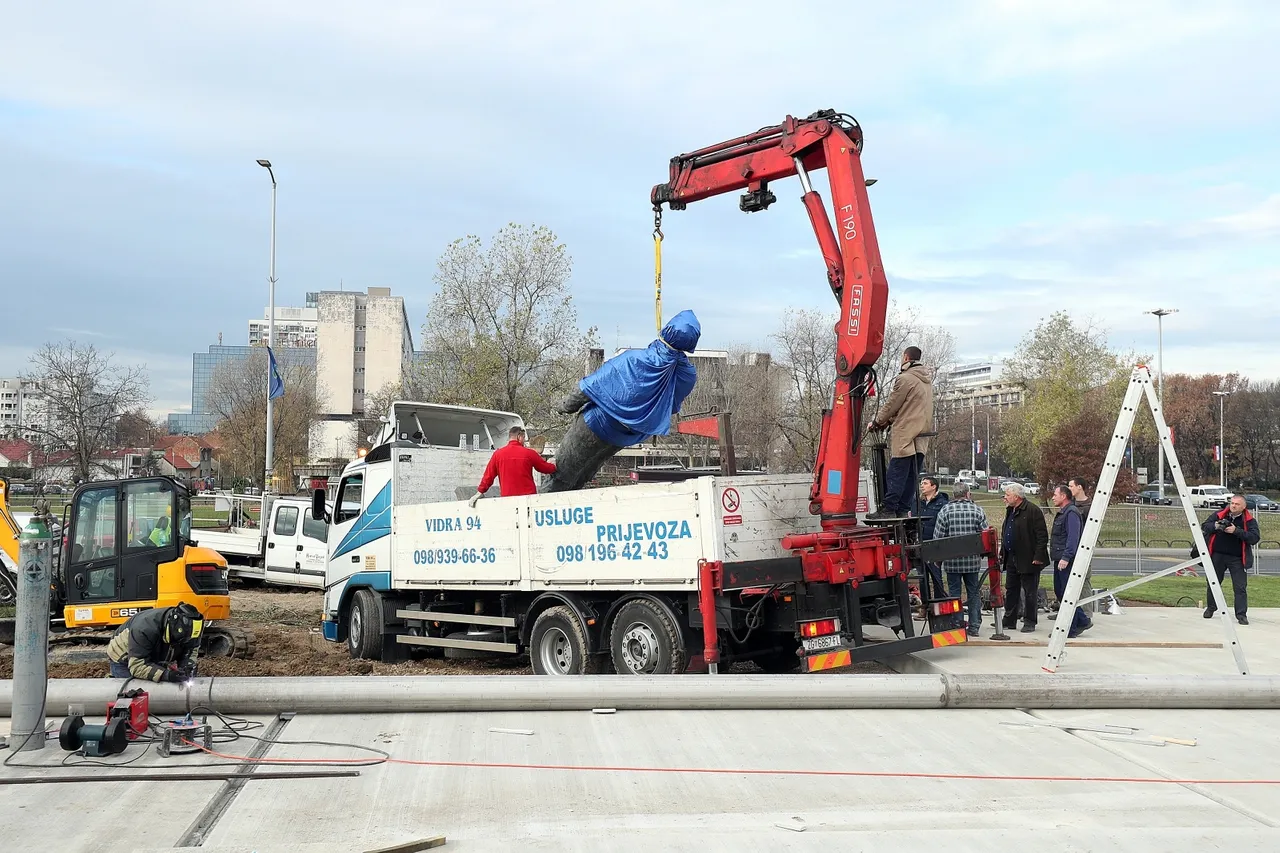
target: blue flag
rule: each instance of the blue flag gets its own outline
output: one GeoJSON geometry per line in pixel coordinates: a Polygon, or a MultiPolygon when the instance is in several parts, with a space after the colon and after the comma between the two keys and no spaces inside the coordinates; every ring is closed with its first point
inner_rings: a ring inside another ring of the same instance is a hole
{"type": "Polygon", "coordinates": [[[269,366],[269,399],[275,399],[284,396],[285,391],[283,379],[279,371],[278,366],[273,351],[268,346],[269,366]]]}

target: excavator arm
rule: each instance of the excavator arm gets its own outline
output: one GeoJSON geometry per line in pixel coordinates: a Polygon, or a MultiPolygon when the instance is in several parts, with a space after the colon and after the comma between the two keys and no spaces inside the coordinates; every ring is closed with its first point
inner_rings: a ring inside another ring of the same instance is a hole
{"type": "Polygon", "coordinates": [[[831,410],[825,412],[811,495],[811,512],[820,513],[825,530],[853,527],[858,494],[863,403],[874,388],[873,366],[883,349],[888,288],[875,235],[861,163],[862,130],[852,118],[826,109],[801,120],[788,115],[782,124],[672,158],[668,182],[654,187],[650,198],[658,215],[664,204],[673,210],[683,209],[690,203],[733,191],[744,191],[739,206],[745,213],[765,210],[777,199],[769,187],[771,182],[797,175],[803,191],[802,198],[826,265],[828,282],[840,306],[836,328],[836,386],[831,410]],[[808,174],[823,167],[828,170],[833,203],[834,223],[822,199],[812,187],[808,174]]]}

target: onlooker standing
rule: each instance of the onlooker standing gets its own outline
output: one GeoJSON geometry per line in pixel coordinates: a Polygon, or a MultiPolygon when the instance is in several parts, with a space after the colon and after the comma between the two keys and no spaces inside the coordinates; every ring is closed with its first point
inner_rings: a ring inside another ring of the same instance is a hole
{"type": "Polygon", "coordinates": [[[1037,599],[1041,573],[1048,560],[1047,548],[1048,532],[1043,512],[1025,499],[1025,489],[1019,483],[1009,483],[1004,490],[1006,511],[1001,540],[1001,560],[1006,576],[1004,629],[1011,630],[1016,628],[1020,611],[1023,619],[1022,633],[1034,633],[1038,619],[1037,599]]]}
{"type": "MultiPolygon", "coordinates": [[[[1059,485],[1055,487],[1052,496],[1053,505],[1059,509],[1053,521],[1049,547],[1050,561],[1053,567],[1054,590],[1060,604],[1066,589],[1080,541],[1083,524],[1068,487],[1059,485]]],[[[1068,637],[1073,638],[1092,627],[1092,621],[1085,612],[1077,608],[1074,614],[1068,637]]]]}
{"type": "MultiPolygon", "coordinates": [[[[1074,503],[1079,513],[1083,532],[1083,527],[1089,516],[1093,502],[1089,494],[1089,481],[1081,477],[1073,477],[1067,482],[1074,503]]],[[[1091,567],[1085,577],[1084,588],[1086,594],[1092,594],[1091,567]]],[[[1091,602],[1082,608],[1087,615],[1096,613],[1097,602],[1091,602]]]]}
{"type": "MultiPolygon", "coordinates": [[[[1206,544],[1220,585],[1229,570],[1231,576],[1236,617],[1239,624],[1248,626],[1247,611],[1247,572],[1253,565],[1253,547],[1261,539],[1258,521],[1248,512],[1245,498],[1238,494],[1232,496],[1228,507],[1210,516],[1201,526],[1208,539],[1206,544]]],[[[1216,603],[1206,581],[1208,607],[1204,612],[1204,618],[1212,618],[1216,611],[1216,603]]]]}
{"type": "MultiPolygon", "coordinates": [[[[945,560],[942,567],[946,573],[950,595],[958,598],[963,584],[967,603],[968,621],[968,635],[978,636],[981,624],[982,603],[980,590],[982,577],[983,559],[980,555],[974,554],[945,560]]],[[[935,538],[978,534],[990,526],[983,510],[971,500],[970,487],[964,483],[958,483],[953,490],[955,497],[940,509],[934,530],[935,538]]]]}
{"type": "MultiPolygon", "coordinates": [[[[922,541],[935,538],[935,526],[938,515],[950,500],[948,494],[940,491],[938,481],[932,477],[926,477],[921,479],[920,488],[921,501],[920,506],[920,537],[922,541]]],[[[927,563],[926,567],[933,586],[933,591],[929,597],[932,599],[941,597],[943,592],[942,569],[940,565],[935,563],[927,563]]]]}
{"type": "Polygon", "coordinates": [[[917,346],[904,349],[900,372],[894,383],[893,391],[871,424],[871,428],[881,430],[890,426],[890,457],[887,469],[884,508],[867,516],[871,520],[901,517],[910,512],[917,489],[916,483],[930,439],[921,435],[933,428],[933,395],[931,371],[921,363],[922,353],[917,346]]]}

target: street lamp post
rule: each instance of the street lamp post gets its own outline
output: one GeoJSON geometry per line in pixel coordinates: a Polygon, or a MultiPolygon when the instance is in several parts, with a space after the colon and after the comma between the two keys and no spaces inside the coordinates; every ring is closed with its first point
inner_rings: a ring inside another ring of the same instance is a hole
{"type": "Polygon", "coordinates": [[[976,398],[970,400],[971,412],[971,471],[976,470],[976,398]]]}
{"type": "MultiPolygon", "coordinates": [[[[1158,398],[1163,409],[1163,347],[1162,322],[1164,317],[1176,313],[1179,309],[1171,309],[1159,308],[1145,313],[1156,316],[1158,323],[1158,360],[1157,364],[1158,380],[1158,398]]],[[[1159,440],[1157,444],[1158,452],[1158,495],[1161,500],[1164,496],[1164,467],[1163,444],[1159,440]]]]}
{"type": "Polygon", "coordinates": [[[985,448],[986,452],[986,474],[989,479],[992,475],[992,470],[990,457],[991,453],[990,422],[990,409],[986,413],[986,444],[985,448]]]}
{"type": "MultiPolygon", "coordinates": [[[[275,295],[276,273],[276,197],[277,185],[270,160],[258,159],[257,164],[267,169],[272,182],[271,199],[270,248],[269,269],[269,294],[268,347],[274,347],[275,295]]],[[[274,438],[273,399],[271,395],[271,383],[270,366],[268,363],[266,417],[266,438],[264,492],[273,489],[274,454],[274,438]]]]}
{"type": "Polygon", "coordinates": [[[1227,391],[1216,391],[1212,394],[1218,398],[1220,406],[1219,428],[1219,439],[1218,452],[1220,467],[1220,486],[1225,488],[1226,484],[1225,479],[1225,454],[1224,431],[1224,407],[1225,397],[1231,393],[1227,391]]]}

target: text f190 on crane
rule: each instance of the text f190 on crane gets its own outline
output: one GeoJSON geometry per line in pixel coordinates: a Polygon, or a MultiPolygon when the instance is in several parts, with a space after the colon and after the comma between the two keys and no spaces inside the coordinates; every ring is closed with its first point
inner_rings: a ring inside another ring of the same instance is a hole
{"type": "MultiPolygon", "coordinates": [[[[471,493],[500,437],[523,423],[518,414],[411,401],[393,402],[367,455],[346,465],[331,505],[322,490],[313,495],[312,518],[328,521],[323,636],[347,644],[352,657],[395,660],[414,655],[526,655],[537,674],[581,674],[612,670],[624,674],[675,674],[697,666],[699,655],[713,674],[724,664],[750,660],[768,672],[817,671],[965,642],[956,598],[931,599],[927,584],[920,584],[923,629],[918,631],[909,575],[952,556],[983,554],[994,567],[994,534],[920,542],[917,519],[903,518],[868,527],[858,520],[876,498],[860,457],[862,410],[875,385],[873,364],[882,350],[887,287],[871,222],[860,158],[863,135],[853,120],[828,110],[674,158],[669,181],[651,192],[659,228],[663,204],[675,209],[728,191],[743,190],[742,210],[761,211],[775,201],[769,183],[796,175],[826,263],[829,285],[840,304],[835,397],[825,415],[814,474],[733,474],[485,500],[472,507],[458,495],[471,493]],[[835,202],[835,226],[808,180],[810,171],[828,168],[835,202]],[[878,642],[864,638],[865,626],[892,628],[893,638],[878,642]]],[[[883,483],[883,449],[872,459],[883,483]]]]}

